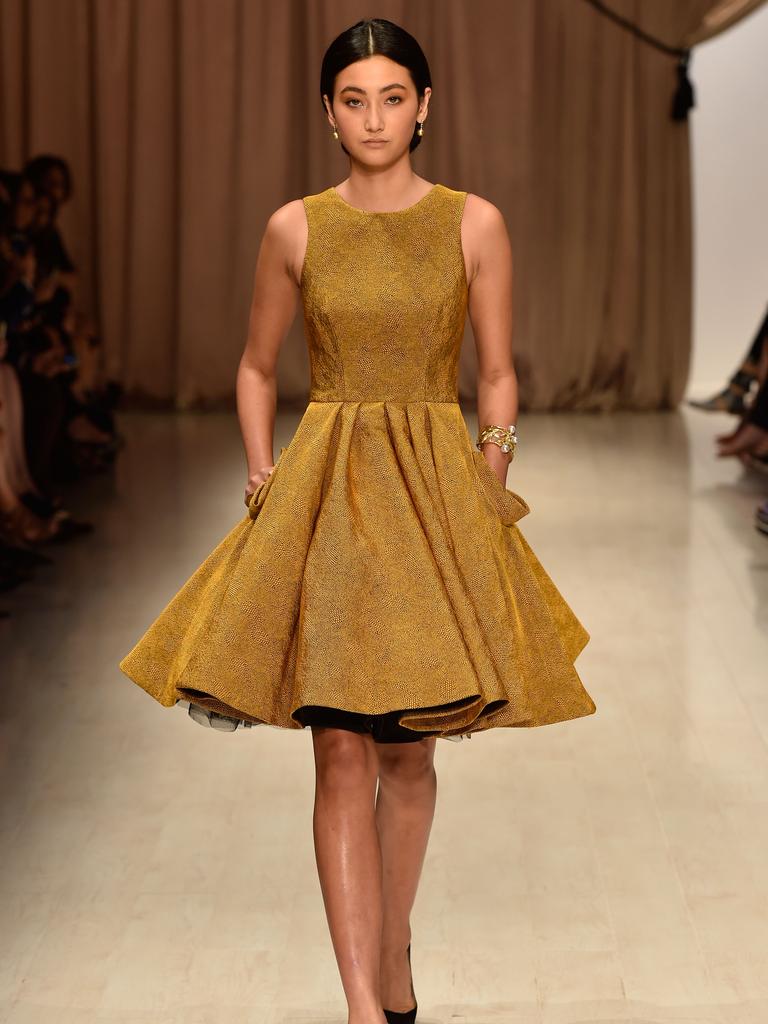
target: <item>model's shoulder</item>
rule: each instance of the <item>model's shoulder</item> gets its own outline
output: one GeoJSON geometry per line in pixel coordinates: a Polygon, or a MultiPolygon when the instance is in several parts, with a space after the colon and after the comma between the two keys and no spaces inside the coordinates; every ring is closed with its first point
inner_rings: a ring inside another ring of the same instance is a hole
{"type": "Polygon", "coordinates": [[[491,229],[498,228],[504,225],[504,217],[498,207],[485,198],[467,191],[464,207],[463,221],[480,229],[491,229]]]}
{"type": "Polygon", "coordinates": [[[505,249],[510,245],[509,233],[504,216],[497,206],[481,196],[471,193],[467,193],[462,219],[462,237],[470,254],[479,261],[479,253],[505,249]]]}
{"type": "Polygon", "coordinates": [[[302,199],[294,199],[275,209],[268,218],[263,233],[263,244],[277,252],[284,253],[289,259],[307,235],[307,219],[302,199]]]}
{"type": "Polygon", "coordinates": [[[308,214],[315,208],[321,206],[328,201],[330,189],[326,189],[321,192],[307,195],[290,201],[274,210],[269,218],[267,226],[271,230],[279,232],[283,230],[291,231],[297,226],[306,226],[308,214]]]}
{"type": "Polygon", "coordinates": [[[286,230],[291,230],[298,224],[305,220],[304,200],[301,198],[290,201],[275,209],[269,217],[267,223],[267,230],[278,235],[286,230]]]}
{"type": "Polygon", "coordinates": [[[467,276],[470,285],[475,281],[480,265],[500,265],[504,254],[510,252],[510,240],[504,216],[495,204],[476,194],[467,192],[463,211],[461,227],[462,241],[468,271],[467,276]]]}

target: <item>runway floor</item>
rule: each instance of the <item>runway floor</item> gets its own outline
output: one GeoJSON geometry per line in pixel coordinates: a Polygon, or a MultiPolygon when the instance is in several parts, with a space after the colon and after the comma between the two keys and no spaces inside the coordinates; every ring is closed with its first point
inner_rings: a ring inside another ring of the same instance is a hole
{"type": "MultiPolygon", "coordinates": [[[[768,539],[753,528],[754,507],[768,492],[768,478],[746,473],[736,459],[715,460],[712,436],[732,425],[732,418],[686,410],[668,414],[522,415],[520,450],[507,480],[532,506],[520,528],[593,637],[576,664],[598,711],[588,718],[536,729],[501,729],[437,747],[438,805],[413,921],[412,961],[420,1024],[589,1024],[596,1022],[762,1024],[768,1020],[768,539]]],[[[345,1004],[324,917],[311,837],[314,776],[310,734],[262,727],[225,734],[198,728],[181,708],[163,709],[118,671],[117,662],[243,511],[244,461],[234,416],[123,414],[119,422],[128,442],[112,477],[95,478],[73,491],[74,512],[95,520],[95,534],[49,551],[56,561],[0,601],[13,615],[0,623],[2,663],[0,858],[0,1023],[15,1024],[345,1024],[345,1004]]],[[[275,454],[292,436],[298,414],[279,416],[275,454]]]]}

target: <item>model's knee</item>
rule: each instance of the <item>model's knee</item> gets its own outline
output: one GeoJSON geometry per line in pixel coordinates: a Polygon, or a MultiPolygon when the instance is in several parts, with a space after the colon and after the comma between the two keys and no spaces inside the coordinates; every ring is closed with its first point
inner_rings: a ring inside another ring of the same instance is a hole
{"type": "Polygon", "coordinates": [[[362,734],[338,728],[313,729],[316,775],[318,785],[324,788],[341,789],[350,789],[369,784],[376,775],[377,767],[371,739],[362,734]]]}
{"type": "Polygon", "coordinates": [[[435,776],[434,761],[434,744],[423,741],[416,743],[394,745],[390,747],[380,744],[378,750],[380,779],[385,782],[399,782],[413,784],[422,781],[433,781],[435,776]]]}

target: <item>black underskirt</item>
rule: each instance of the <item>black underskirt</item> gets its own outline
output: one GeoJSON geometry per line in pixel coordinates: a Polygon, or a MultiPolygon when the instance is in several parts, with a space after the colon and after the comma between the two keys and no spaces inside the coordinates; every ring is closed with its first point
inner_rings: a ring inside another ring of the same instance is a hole
{"type": "Polygon", "coordinates": [[[360,733],[369,733],[377,743],[387,743],[414,742],[436,734],[435,732],[411,730],[399,724],[398,719],[402,712],[398,710],[380,714],[367,715],[325,706],[306,705],[296,710],[293,717],[304,726],[311,726],[340,728],[360,733]]]}

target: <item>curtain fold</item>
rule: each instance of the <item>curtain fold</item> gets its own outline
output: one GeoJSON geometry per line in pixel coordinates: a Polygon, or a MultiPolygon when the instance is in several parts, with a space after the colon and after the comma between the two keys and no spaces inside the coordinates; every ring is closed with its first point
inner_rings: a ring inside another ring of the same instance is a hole
{"type": "MultiPolygon", "coordinates": [[[[334,35],[369,13],[355,0],[286,0],[33,0],[0,0],[0,166],[16,168],[39,151],[62,154],[72,165],[76,194],[62,212],[61,223],[84,283],[84,302],[101,324],[107,370],[136,402],[187,408],[233,406],[234,376],[244,341],[258,244],[269,215],[285,202],[340,182],[348,165],[324,118],[318,87],[321,56],[334,35]]],[[[431,64],[433,95],[423,141],[413,158],[415,170],[426,178],[480,194],[501,208],[511,232],[514,263],[514,347],[522,409],[661,409],[675,407],[684,393],[690,358],[692,311],[691,197],[688,124],[668,116],[676,81],[674,58],[661,54],[580,0],[381,0],[376,13],[400,23],[418,38],[431,64]]],[[[613,0],[612,9],[670,45],[688,47],[722,31],[760,6],[763,0],[613,0]]],[[[280,401],[306,402],[309,373],[300,304],[278,361],[280,401]]],[[[474,404],[475,358],[469,321],[460,370],[461,400],[474,404]]]]}

